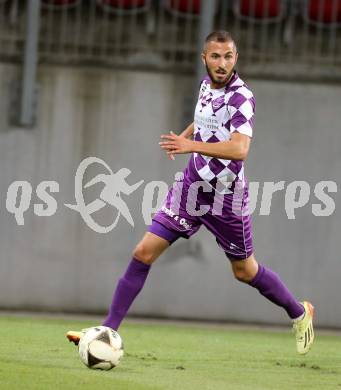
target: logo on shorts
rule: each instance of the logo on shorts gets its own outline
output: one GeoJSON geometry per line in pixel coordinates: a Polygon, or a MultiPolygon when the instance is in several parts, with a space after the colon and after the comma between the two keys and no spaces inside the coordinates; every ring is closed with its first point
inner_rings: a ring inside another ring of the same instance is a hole
{"type": "Polygon", "coordinates": [[[192,227],[187,221],[185,218],[181,217],[173,212],[172,210],[164,206],[162,206],[161,210],[179,224],[187,230],[190,230],[192,227]]]}

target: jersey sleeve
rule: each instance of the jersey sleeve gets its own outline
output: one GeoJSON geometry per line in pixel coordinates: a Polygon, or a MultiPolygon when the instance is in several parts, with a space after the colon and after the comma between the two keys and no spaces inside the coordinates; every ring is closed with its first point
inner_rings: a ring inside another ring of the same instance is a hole
{"type": "Polygon", "coordinates": [[[206,87],[206,84],[209,83],[209,79],[210,80],[208,75],[205,75],[201,80],[199,86],[199,91],[198,89],[199,94],[198,92],[199,97],[199,99],[201,95],[204,91],[206,87]]]}
{"type": "Polygon", "coordinates": [[[254,123],[255,107],[255,99],[251,91],[247,87],[243,86],[233,93],[228,102],[228,111],[230,116],[229,123],[229,129],[230,133],[236,132],[247,135],[252,138],[253,132],[254,123]]]}

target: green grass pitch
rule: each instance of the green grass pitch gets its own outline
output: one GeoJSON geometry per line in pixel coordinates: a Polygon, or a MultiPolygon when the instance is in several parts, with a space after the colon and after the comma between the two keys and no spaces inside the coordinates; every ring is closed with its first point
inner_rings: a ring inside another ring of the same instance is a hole
{"type": "Polygon", "coordinates": [[[62,389],[89,390],[101,389],[126,390],[155,390],[159,389],[192,390],[227,390],[280,390],[285,389],[334,390],[341,389],[341,342],[338,336],[317,334],[316,342],[311,352],[305,357],[296,355],[293,335],[290,331],[284,332],[226,328],[222,327],[163,324],[150,324],[124,323],[119,332],[125,342],[125,355],[119,367],[107,372],[87,369],[79,360],[77,349],[65,339],[65,332],[70,329],[76,329],[96,325],[88,321],[77,321],[68,319],[17,317],[0,317],[0,390],[62,389]]]}

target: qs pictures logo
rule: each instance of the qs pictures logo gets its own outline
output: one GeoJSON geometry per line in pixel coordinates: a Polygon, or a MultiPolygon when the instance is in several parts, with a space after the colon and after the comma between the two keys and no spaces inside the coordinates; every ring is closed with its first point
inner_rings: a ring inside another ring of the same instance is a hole
{"type": "MultiPolygon", "coordinates": [[[[150,225],[154,213],[159,210],[178,219],[180,199],[171,204],[171,208],[165,208],[163,202],[167,194],[169,186],[164,181],[152,181],[145,183],[144,179],[132,184],[129,176],[132,172],[127,168],[122,168],[114,173],[107,163],[98,157],[89,157],[80,162],[75,174],[74,189],[75,203],[64,203],[63,207],[78,213],[88,227],[98,233],[107,233],[113,230],[121,219],[134,228],[134,219],[127,202],[130,195],[144,186],[141,203],[142,216],[146,225],[150,225]],[[96,213],[105,208],[111,222],[105,226],[96,221],[96,213]],[[93,200],[86,202],[85,192],[96,185],[101,185],[101,190],[96,192],[93,200]],[[89,180],[85,180],[89,175],[89,168],[94,166],[101,171],[89,180]]],[[[288,183],[284,181],[272,182],[250,182],[248,190],[249,196],[248,213],[254,214],[256,210],[261,217],[270,215],[272,200],[279,193],[283,200],[283,207],[288,219],[296,219],[297,210],[309,207],[313,215],[323,217],[332,215],[336,209],[335,202],[330,193],[337,193],[337,185],[335,181],[323,181],[316,182],[313,187],[307,181],[295,181],[288,183]]],[[[17,225],[23,226],[25,222],[24,216],[31,206],[32,202],[32,197],[36,195],[38,201],[33,204],[33,213],[39,217],[47,217],[52,216],[57,212],[58,203],[53,194],[60,192],[60,186],[57,181],[49,180],[41,181],[35,189],[29,181],[22,180],[11,183],[7,191],[6,208],[9,213],[13,214],[17,225]]],[[[213,192],[214,198],[213,205],[200,205],[200,211],[196,210],[197,198],[200,188],[208,193],[214,190],[207,181],[197,181],[190,184],[187,192],[192,195],[183,202],[189,215],[197,216],[211,211],[217,216],[222,209],[214,206],[222,204],[221,195],[213,192]]],[[[182,197],[182,190],[184,183],[184,176],[182,172],[175,172],[174,193],[179,193],[182,197]]],[[[240,198],[236,187],[233,200],[233,212],[240,213],[240,198]]],[[[181,223],[188,224],[187,220],[181,223]]]]}

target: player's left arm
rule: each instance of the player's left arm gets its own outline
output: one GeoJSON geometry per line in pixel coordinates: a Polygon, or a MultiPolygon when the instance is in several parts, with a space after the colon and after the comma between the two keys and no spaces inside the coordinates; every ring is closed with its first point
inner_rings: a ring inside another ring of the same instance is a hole
{"type": "Polygon", "coordinates": [[[231,140],[213,143],[193,141],[175,134],[162,135],[161,138],[165,140],[160,143],[161,148],[165,150],[169,154],[182,154],[195,152],[204,155],[216,158],[231,160],[246,160],[250,148],[251,138],[247,135],[236,132],[231,134],[231,140]]]}

